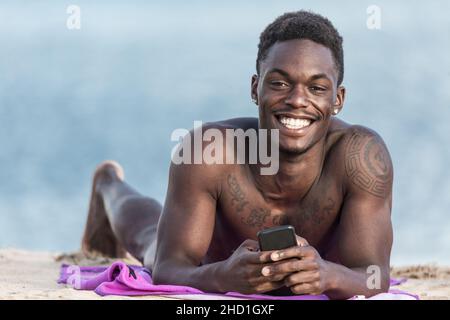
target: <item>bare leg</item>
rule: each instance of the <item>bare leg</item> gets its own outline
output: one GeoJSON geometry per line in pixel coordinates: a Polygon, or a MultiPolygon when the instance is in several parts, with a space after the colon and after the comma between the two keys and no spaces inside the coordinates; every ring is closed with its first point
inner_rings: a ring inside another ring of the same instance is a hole
{"type": "Polygon", "coordinates": [[[162,208],[156,200],[141,195],[124,181],[123,170],[119,164],[113,161],[105,161],[98,166],[94,174],[88,217],[82,242],[82,250],[86,253],[94,251],[110,257],[124,257],[127,251],[146,266],[150,268],[153,264],[157,226],[162,208]]]}

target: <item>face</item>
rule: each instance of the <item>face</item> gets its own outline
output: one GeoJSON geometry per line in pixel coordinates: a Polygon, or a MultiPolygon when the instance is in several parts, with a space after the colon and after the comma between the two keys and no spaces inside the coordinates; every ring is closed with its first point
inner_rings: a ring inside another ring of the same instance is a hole
{"type": "Polygon", "coordinates": [[[326,135],[334,111],[339,112],[343,105],[345,90],[342,86],[337,88],[338,72],[331,52],[327,47],[309,40],[295,40],[276,42],[269,50],[266,59],[260,62],[260,75],[252,77],[252,97],[257,103],[259,107],[259,122],[260,128],[269,129],[279,129],[280,137],[280,152],[300,154],[305,152],[326,135]]]}

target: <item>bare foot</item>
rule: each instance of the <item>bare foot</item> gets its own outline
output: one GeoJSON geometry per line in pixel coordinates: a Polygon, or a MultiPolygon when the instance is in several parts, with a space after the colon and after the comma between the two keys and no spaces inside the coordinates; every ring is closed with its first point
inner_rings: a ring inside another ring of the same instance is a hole
{"type": "Polygon", "coordinates": [[[82,250],[85,255],[99,254],[107,257],[120,258],[124,258],[127,252],[120,244],[114,234],[107,216],[101,194],[101,188],[110,183],[124,180],[124,172],[121,166],[116,161],[103,161],[96,169],[94,173],[88,216],[82,240],[82,250]]]}

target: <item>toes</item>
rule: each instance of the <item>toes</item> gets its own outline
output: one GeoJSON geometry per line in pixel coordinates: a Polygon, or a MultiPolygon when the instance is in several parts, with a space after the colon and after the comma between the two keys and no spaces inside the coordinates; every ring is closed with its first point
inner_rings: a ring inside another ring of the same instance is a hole
{"type": "Polygon", "coordinates": [[[97,167],[95,171],[95,175],[105,172],[112,173],[118,178],[123,181],[125,177],[124,175],[124,171],[122,167],[118,162],[111,160],[107,160],[102,162],[97,166],[97,167]]]}

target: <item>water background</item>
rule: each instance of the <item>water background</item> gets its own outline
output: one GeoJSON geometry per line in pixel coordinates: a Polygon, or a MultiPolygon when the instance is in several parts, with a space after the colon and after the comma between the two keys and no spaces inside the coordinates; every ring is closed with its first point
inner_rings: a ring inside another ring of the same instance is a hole
{"type": "Polygon", "coordinates": [[[128,181],[143,193],[164,201],[167,184],[167,172],[172,146],[170,135],[175,128],[191,128],[194,120],[210,121],[239,116],[258,116],[250,99],[249,86],[254,69],[259,32],[279,14],[297,9],[311,9],[330,18],[344,37],[346,101],[341,117],[346,121],[365,125],[379,132],[390,149],[395,169],[393,218],[395,236],[392,264],[435,262],[450,263],[450,30],[450,1],[271,1],[176,1],[155,3],[150,1],[1,1],[0,10],[0,247],[18,247],[40,250],[77,250],[85,221],[92,169],[103,159],[117,159],[125,168],[128,181]],[[81,7],[81,30],[66,29],[67,8],[71,3],[81,7]],[[366,9],[371,3],[381,7],[381,30],[368,30],[366,9]]]}

